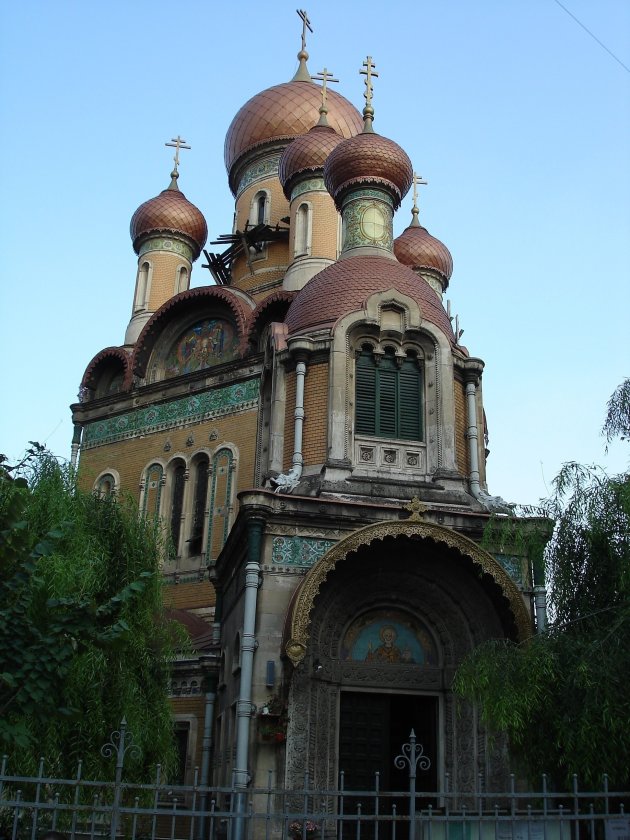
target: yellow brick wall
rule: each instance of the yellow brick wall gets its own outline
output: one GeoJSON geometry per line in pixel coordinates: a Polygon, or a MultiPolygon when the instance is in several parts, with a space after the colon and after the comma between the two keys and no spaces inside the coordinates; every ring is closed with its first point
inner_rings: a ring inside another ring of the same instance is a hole
{"type": "MultiPolygon", "coordinates": [[[[290,215],[288,202],[284,195],[277,175],[263,180],[257,181],[246,188],[238,198],[236,204],[236,228],[242,231],[251,213],[251,202],[256,193],[262,190],[269,192],[271,205],[268,222],[273,228],[282,218],[290,215]]],[[[287,242],[270,244],[266,246],[266,255],[264,259],[256,259],[251,262],[254,270],[270,268],[281,265],[286,266],[289,262],[289,252],[287,242]]],[[[250,270],[245,257],[241,256],[235,262],[232,269],[233,284],[238,288],[247,289],[242,283],[249,283],[250,270]]],[[[255,220],[250,220],[250,225],[255,220]]]]}
{"type": "Polygon", "coordinates": [[[333,260],[337,258],[337,252],[339,221],[339,216],[330,195],[325,192],[310,192],[299,195],[291,204],[291,229],[289,243],[289,253],[292,260],[295,250],[296,213],[299,206],[304,202],[310,203],[312,210],[312,219],[311,256],[325,258],[333,260]]]}
{"type": "Polygon", "coordinates": [[[238,288],[250,294],[254,299],[258,303],[282,287],[282,280],[286,271],[284,267],[277,268],[266,270],[259,270],[260,266],[258,262],[253,262],[254,274],[248,274],[242,277],[238,284],[238,288]],[[274,287],[257,291],[261,287],[274,283],[275,280],[277,283],[274,287]]]}
{"type": "Polygon", "coordinates": [[[139,266],[147,260],[152,266],[152,276],[150,285],[148,307],[150,311],[155,311],[174,295],[180,267],[185,267],[188,271],[189,278],[188,285],[190,285],[191,263],[179,254],[173,252],[159,251],[150,251],[140,257],[139,266]]]}
{"type": "MultiPolygon", "coordinates": [[[[303,431],[303,457],[305,466],[321,464],[326,460],[328,419],[328,363],[322,363],[315,365],[307,365],[304,393],[304,407],[305,415],[303,431]]],[[[286,390],[284,462],[283,469],[287,471],[291,466],[294,443],[294,422],[296,375],[294,370],[287,375],[286,390]]]]}
{"type": "Polygon", "coordinates": [[[467,426],[466,419],[466,409],[465,384],[455,378],[454,383],[455,426],[455,448],[457,467],[460,473],[466,476],[469,474],[470,466],[466,433],[467,426]]]}
{"type": "Polygon", "coordinates": [[[175,584],[171,582],[163,586],[163,599],[166,606],[178,609],[202,609],[215,606],[215,593],[214,588],[210,582],[206,580],[202,580],[198,582],[191,582],[175,584]]]}
{"type": "Polygon", "coordinates": [[[237,492],[253,486],[257,429],[257,410],[246,411],[175,429],[161,431],[88,449],[81,452],[79,468],[79,483],[84,490],[91,490],[97,476],[104,470],[114,468],[119,472],[122,492],[130,492],[139,501],[139,487],[144,468],[156,459],[167,461],[178,453],[188,457],[200,449],[213,451],[226,442],[233,443],[238,449],[237,492]],[[193,446],[187,446],[187,439],[192,433],[194,440],[193,446]],[[208,438],[215,431],[219,434],[213,441],[208,438]],[[164,449],[167,440],[170,445],[169,452],[164,449]]]}

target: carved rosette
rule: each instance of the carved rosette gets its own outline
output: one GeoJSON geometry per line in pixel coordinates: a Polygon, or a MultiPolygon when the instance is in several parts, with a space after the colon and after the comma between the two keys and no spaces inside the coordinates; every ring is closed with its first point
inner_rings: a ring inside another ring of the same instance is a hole
{"type": "Polygon", "coordinates": [[[487,574],[492,577],[509,603],[519,639],[524,640],[532,634],[533,628],[530,614],[517,587],[503,568],[490,554],[462,534],[431,522],[405,521],[372,524],[358,530],[332,547],[310,570],[306,576],[293,606],[290,622],[290,637],[285,650],[293,665],[297,666],[304,658],[309,642],[311,615],[314,601],[323,584],[338,562],[345,559],[347,555],[378,540],[388,537],[419,537],[441,543],[465,556],[469,557],[482,574],[487,574]]]}

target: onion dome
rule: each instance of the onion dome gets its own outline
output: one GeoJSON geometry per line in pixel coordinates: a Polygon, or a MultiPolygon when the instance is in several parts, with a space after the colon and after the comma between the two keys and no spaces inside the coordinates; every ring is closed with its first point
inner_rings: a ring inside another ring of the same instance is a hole
{"type": "MultiPolygon", "coordinates": [[[[224,156],[231,187],[234,193],[238,184],[235,175],[236,165],[247,152],[271,142],[288,141],[307,132],[317,122],[321,97],[320,87],[311,80],[305,62],[308,55],[303,51],[299,54],[300,66],[292,81],[271,87],[257,94],[241,107],[233,119],[225,137],[224,156]]],[[[331,127],[344,138],[349,138],[361,131],[362,121],[359,112],[346,98],[331,90],[328,94],[328,120],[331,127]]]]}
{"type": "Polygon", "coordinates": [[[368,186],[376,184],[383,186],[390,192],[394,200],[394,209],[398,208],[404,196],[408,191],[412,183],[413,167],[407,154],[398,144],[376,133],[369,131],[360,134],[338,145],[329,156],[324,167],[324,176],[326,187],[340,211],[342,197],[350,187],[363,185],[368,186]]]}
{"type": "Polygon", "coordinates": [[[162,234],[184,236],[193,243],[193,259],[197,258],[206,241],[208,232],[205,219],[200,210],[187,199],[177,186],[178,172],[172,171],[170,185],[157,196],[140,205],[131,219],[130,232],[135,252],[139,253],[141,241],[149,235],[162,234]]]}
{"type": "Polygon", "coordinates": [[[299,291],[288,310],[285,321],[290,334],[332,328],[337,321],[348,313],[361,309],[365,301],[372,295],[392,288],[416,301],[424,319],[438,327],[454,345],[455,340],[450,321],[439,299],[427,283],[421,282],[411,269],[388,257],[382,256],[353,256],[336,262],[319,273],[299,291]]]}
{"type": "Polygon", "coordinates": [[[279,169],[279,177],[286,197],[290,200],[291,190],[298,176],[307,173],[321,171],[327,158],[334,148],[343,141],[343,137],[335,131],[331,126],[318,123],[305,134],[295,139],[285,150],[280,160],[279,169]]]}
{"type": "Polygon", "coordinates": [[[399,237],[394,240],[394,254],[399,262],[413,269],[428,269],[438,272],[445,281],[444,289],[448,285],[453,269],[453,261],[449,250],[441,241],[431,235],[418,221],[418,208],[414,205],[412,222],[399,237]]]}

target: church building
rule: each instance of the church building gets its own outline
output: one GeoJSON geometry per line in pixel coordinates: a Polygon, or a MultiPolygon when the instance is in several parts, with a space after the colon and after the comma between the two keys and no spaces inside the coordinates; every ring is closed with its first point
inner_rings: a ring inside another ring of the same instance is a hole
{"type": "Polygon", "coordinates": [[[73,456],[83,487],[102,493],[125,491],[136,496],[140,515],[159,520],[165,536],[164,590],[171,614],[188,629],[194,650],[175,664],[170,688],[183,781],[199,766],[202,780],[217,785],[265,784],[271,767],[279,783],[299,788],[307,771],[314,786],[334,788],[343,769],[347,789],[371,787],[377,769],[383,791],[399,788],[393,761],[412,728],[430,763],[417,788],[438,791],[448,773],[453,789],[472,790],[479,772],[498,788],[508,766],[499,745],[492,746],[472,706],[458,706],[450,685],[458,664],[479,643],[492,637],[523,641],[544,624],[544,590],[525,554],[490,551],[479,544],[490,516],[511,511],[486,488],[486,431],[482,388],[483,362],[464,347],[444,300],[454,266],[450,252],[420,222],[413,162],[398,144],[373,129],[374,62],[363,61],[363,111],[332,89],[327,69],[311,76],[304,40],[309,21],[302,12],[304,29],[295,77],[256,94],[238,110],[225,134],[225,165],[235,204],[233,228],[208,244],[205,217],[179,187],[203,200],[203,189],[185,183],[179,172],[180,137],[173,141],[176,162],[165,190],[137,207],[129,228],[137,262],[131,316],[121,345],[104,348],[87,364],[74,414],[73,456]],[[393,217],[413,187],[410,224],[399,237],[393,237],[393,217]]]}

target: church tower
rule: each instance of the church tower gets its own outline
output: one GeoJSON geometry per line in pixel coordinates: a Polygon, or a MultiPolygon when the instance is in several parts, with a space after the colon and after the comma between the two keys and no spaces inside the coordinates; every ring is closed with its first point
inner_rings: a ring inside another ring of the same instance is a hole
{"type": "Polygon", "coordinates": [[[292,79],[256,94],[238,110],[225,136],[225,163],[235,203],[234,225],[212,242],[224,250],[206,254],[211,275],[191,286],[192,266],[207,241],[206,220],[178,188],[179,137],[170,187],[138,208],[131,221],[131,235],[138,262],[133,311],[123,346],[103,349],[85,369],[80,402],[72,407],[82,484],[106,493],[122,489],[135,493],[141,514],[159,522],[165,536],[164,581],[172,616],[188,627],[196,653],[174,665],[173,712],[192,765],[216,785],[265,783],[270,766],[288,787],[300,787],[306,771],[315,786],[334,789],[342,769],[349,789],[368,789],[376,769],[384,790],[399,789],[391,760],[413,727],[431,762],[422,788],[442,790],[448,773],[453,787],[473,791],[478,772],[499,785],[507,769],[502,752],[489,748],[485,731],[470,706],[457,713],[451,684],[457,666],[475,645],[493,637],[524,641],[536,628],[530,557],[480,545],[489,518],[511,510],[486,489],[485,423],[481,385],[485,363],[469,353],[442,300],[454,270],[450,251],[418,222],[417,178],[407,151],[373,129],[375,64],[370,56],[361,65],[365,85],[363,114],[328,85],[335,80],[326,68],[312,77],[307,66],[307,16],[301,11],[303,29],[298,71],[292,79]],[[392,219],[413,184],[412,223],[395,239],[392,219]]]}

